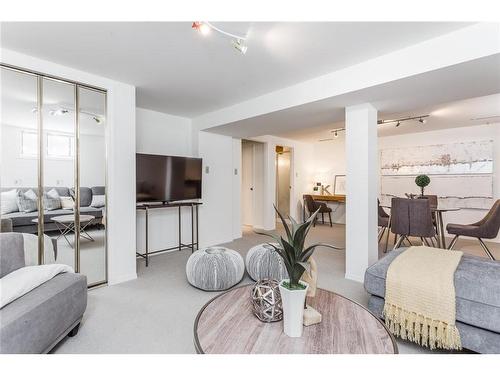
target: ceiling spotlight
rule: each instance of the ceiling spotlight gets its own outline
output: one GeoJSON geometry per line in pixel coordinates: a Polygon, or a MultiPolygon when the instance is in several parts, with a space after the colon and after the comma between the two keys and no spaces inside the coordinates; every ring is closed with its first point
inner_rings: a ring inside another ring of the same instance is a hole
{"type": "Polygon", "coordinates": [[[101,124],[102,122],[101,118],[97,117],[98,116],[93,116],[93,119],[96,123],[101,124]]]}
{"type": "Polygon", "coordinates": [[[339,137],[338,136],[338,132],[339,131],[335,130],[334,135],[335,138],[339,137]]]}
{"type": "Polygon", "coordinates": [[[203,35],[206,35],[210,33],[211,29],[209,25],[203,22],[193,22],[192,24],[192,28],[199,32],[203,35]]]}
{"type": "Polygon", "coordinates": [[[399,127],[400,125],[400,121],[398,121],[396,125],[396,127],[399,127]]]}
{"type": "Polygon", "coordinates": [[[427,123],[426,122],[426,120],[422,118],[421,117],[418,121],[423,124],[427,123]]]}
{"type": "Polygon", "coordinates": [[[50,115],[55,116],[59,115],[63,115],[69,112],[69,110],[61,108],[55,110],[54,109],[50,110],[49,113],[50,115]]]}
{"type": "Polygon", "coordinates": [[[247,51],[247,46],[242,43],[244,42],[240,39],[236,39],[238,40],[232,40],[232,42],[231,42],[234,48],[240,52],[241,54],[245,55],[247,51]]]}

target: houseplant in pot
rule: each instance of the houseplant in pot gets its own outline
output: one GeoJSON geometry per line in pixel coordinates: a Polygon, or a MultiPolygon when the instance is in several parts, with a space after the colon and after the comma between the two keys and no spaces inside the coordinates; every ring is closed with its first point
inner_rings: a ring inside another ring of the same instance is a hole
{"type": "Polygon", "coordinates": [[[309,231],[313,224],[319,209],[310,216],[306,222],[298,224],[290,215],[288,218],[291,224],[289,225],[283,215],[279,212],[275,205],[275,209],[279,216],[284,228],[286,234],[286,238],[272,233],[256,232],[259,234],[271,236],[277,243],[269,243],[283,260],[285,266],[290,277],[281,281],[279,287],[282,300],[283,314],[284,333],[291,337],[298,337],[302,336],[304,307],[308,284],[300,279],[309,267],[308,261],[315,249],[319,246],[325,246],[337,249],[337,247],[331,245],[319,243],[307,246],[304,244],[309,231]]]}
{"type": "Polygon", "coordinates": [[[424,188],[430,184],[430,178],[426,175],[418,175],[417,177],[416,175],[415,181],[416,185],[420,187],[421,191],[421,195],[423,198],[424,194],[424,188]]]}

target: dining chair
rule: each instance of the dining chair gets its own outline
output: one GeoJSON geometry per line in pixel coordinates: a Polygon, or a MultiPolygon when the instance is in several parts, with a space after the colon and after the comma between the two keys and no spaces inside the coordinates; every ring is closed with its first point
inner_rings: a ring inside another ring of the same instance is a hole
{"type": "Polygon", "coordinates": [[[386,230],[388,230],[389,224],[389,216],[381,206],[380,203],[379,199],[377,199],[378,213],[378,225],[379,229],[378,236],[378,242],[380,243],[386,230]]]}
{"type": "MultiPolygon", "coordinates": [[[[319,209],[319,212],[322,216],[322,221],[323,225],[325,223],[324,218],[324,214],[326,213],[328,214],[330,227],[332,227],[332,222],[331,215],[332,209],[329,207],[324,203],[320,203],[315,201],[311,195],[304,195],[304,200],[308,211],[310,215],[315,212],[319,209]]],[[[313,226],[315,226],[317,221],[317,215],[314,221],[313,226]]]]}
{"type": "Polygon", "coordinates": [[[405,240],[412,244],[408,237],[416,237],[420,238],[422,242],[429,246],[430,244],[434,245],[433,238],[437,235],[435,227],[432,221],[432,213],[429,200],[423,199],[415,199],[393,198],[391,202],[391,224],[390,229],[392,233],[399,237],[393,249],[398,248],[405,240]],[[431,242],[429,243],[428,238],[431,242]]]}
{"type": "Polygon", "coordinates": [[[449,247],[450,250],[452,250],[460,236],[473,237],[477,238],[483,250],[491,260],[496,260],[482,239],[493,239],[497,237],[500,227],[500,199],[498,199],[483,219],[475,223],[466,225],[449,223],[446,228],[448,233],[455,235],[449,247]]]}

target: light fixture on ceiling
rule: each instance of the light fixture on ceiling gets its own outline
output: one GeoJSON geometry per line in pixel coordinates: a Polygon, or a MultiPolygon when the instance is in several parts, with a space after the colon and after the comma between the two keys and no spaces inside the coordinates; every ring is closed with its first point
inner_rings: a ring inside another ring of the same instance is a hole
{"type": "Polygon", "coordinates": [[[63,108],[59,108],[57,109],[53,109],[49,110],[49,114],[53,116],[58,116],[63,115],[69,113],[69,110],[63,108]]]}
{"type": "Polygon", "coordinates": [[[211,30],[210,26],[203,22],[193,22],[192,24],[192,28],[199,32],[203,35],[207,35],[209,34],[211,30]]]}
{"type": "Polygon", "coordinates": [[[431,115],[426,114],[426,115],[415,116],[400,118],[396,119],[380,120],[377,121],[377,124],[381,125],[382,124],[386,124],[395,123],[398,128],[403,122],[416,120],[417,121],[422,124],[426,123],[426,118],[430,116],[431,115]]]}
{"type": "Polygon", "coordinates": [[[336,129],[334,132],[334,137],[337,138],[338,138],[338,132],[336,129]]]}
{"type": "Polygon", "coordinates": [[[241,54],[245,55],[248,48],[246,45],[244,45],[240,39],[236,40],[232,40],[232,42],[231,42],[234,48],[240,52],[241,54]]]}
{"type": "MultiPolygon", "coordinates": [[[[48,113],[52,116],[59,116],[64,115],[71,112],[74,112],[74,110],[60,107],[61,108],[54,109],[50,109],[48,113]]],[[[80,113],[81,114],[89,116],[98,124],[102,123],[104,119],[103,117],[90,112],[85,111],[81,110],[80,113]]],[[[35,107],[34,106],[31,110],[32,113],[37,113],[38,111],[39,110],[35,107]]]]}
{"type": "Polygon", "coordinates": [[[244,55],[246,54],[248,47],[245,43],[247,36],[238,35],[231,33],[225,31],[221,29],[206,21],[193,21],[191,28],[199,32],[203,35],[207,35],[212,30],[216,31],[221,34],[232,38],[231,43],[234,48],[239,52],[244,55]]]}

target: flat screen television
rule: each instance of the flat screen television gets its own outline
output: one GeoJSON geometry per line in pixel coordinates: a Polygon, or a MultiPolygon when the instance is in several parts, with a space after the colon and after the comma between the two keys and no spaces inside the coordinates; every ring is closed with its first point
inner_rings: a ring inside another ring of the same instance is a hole
{"type": "Polygon", "coordinates": [[[137,202],[167,202],[198,199],[201,199],[202,181],[202,158],[156,155],[136,153],[136,198],[137,202]]]}

